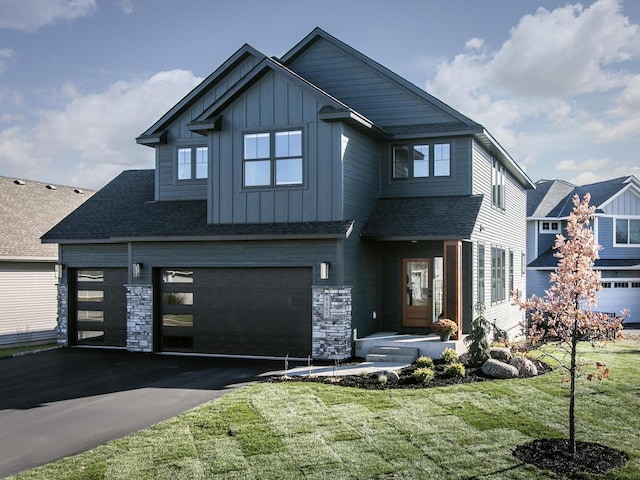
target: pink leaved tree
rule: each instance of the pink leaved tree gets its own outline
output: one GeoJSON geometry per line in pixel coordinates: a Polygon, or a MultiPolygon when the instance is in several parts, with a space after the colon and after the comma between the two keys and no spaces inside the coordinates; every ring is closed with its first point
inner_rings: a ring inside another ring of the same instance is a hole
{"type": "Polygon", "coordinates": [[[557,344],[566,354],[553,356],[569,375],[570,387],[569,420],[569,443],[570,453],[574,454],[576,450],[575,427],[575,383],[577,374],[588,365],[596,367],[588,376],[589,380],[606,378],[609,372],[605,365],[598,363],[594,365],[584,361],[578,357],[578,346],[580,342],[589,342],[595,347],[599,342],[616,338],[622,327],[622,316],[613,317],[594,311],[597,306],[597,292],[601,289],[600,272],[593,269],[599,251],[602,247],[596,244],[592,231],[589,227],[596,208],[589,205],[591,195],[587,193],[581,201],[578,195],[573,196],[574,208],[568,219],[566,238],[560,234],[556,236],[554,256],[558,258],[557,270],[550,274],[551,287],[545,291],[545,297],[533,297],[522,301],[516,294],[513,299],[528,315],[528,322],[524,325],[527,338],[534,346],[549,343],[557,344]]]}

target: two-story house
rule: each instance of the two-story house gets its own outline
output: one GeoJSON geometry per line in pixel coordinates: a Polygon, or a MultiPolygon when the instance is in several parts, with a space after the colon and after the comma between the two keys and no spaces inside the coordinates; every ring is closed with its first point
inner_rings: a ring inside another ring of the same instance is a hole
{"type": "Polygon", "coordinates": [[[541,180],[536,183],[537,190],[528,192],[527,203],[527,258],[532,259],[527,268],[527,295],[543,296],[549,287],[549,274],[558,266],[553,247],[557,234],[566,234],[566,222],[574,206],[571,198],[576,194],[582,199],[587,192],[591,195],[590,204],[596,207],[595,216],[592,226],[596,242],[602,247],[593,268],[600,271],[602,288],[598,293],[598,311],[617,314],[626,308],[630,310],[631,315],[628,321],[637,323],[640,310],[640,182],[635,176],[627,176],[581,186],[558,180],[541,180]]]}
{"type": "Polygon", "coordinates": [[[319,28],[314,30],[280,59],[269,58],[248,45],[242,47],[136,140],[139,144],[155,149],[155,170],[122,172],[80,209],[43,237],[45,242],[60,242],[64,275],[59,286],[60,316],[68,325],[60,343],[72,345],[119,346],[134,350],[331,359],[350,357],[353,339],[381,331],[427,333],[434,319],[448,316],[468,332],[475,302],[485,302],[488,317],[515,335],[522,313],[509,301],[509,289],[525,290],[526,191],[535,185],[485,128],[319,28]]]}

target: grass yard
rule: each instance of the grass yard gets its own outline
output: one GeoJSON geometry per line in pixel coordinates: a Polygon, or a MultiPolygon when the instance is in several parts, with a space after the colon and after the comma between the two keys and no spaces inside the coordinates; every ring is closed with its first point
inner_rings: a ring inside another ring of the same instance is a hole
{"type": "MultiPolygon", "coordinates": [[[[322,384],[294,382],[256,384],[231,393],[151,428],[84,453],[11,477],[18,479],[300,479],[535,479],[560,477],[519,462],[511,453],[517,445],[538,438],[567,437],[568,388],[559,371],[536,378],[486,382],[417,390],[368,391],[322,384]]],[[[590,358],[606,363],[611,371],[609,380],[589,382],[583,378],[578,382],[577,419],[578,440],[601,443],[626,452],[630,458],[627,465],[604,476],[587,476],[579,478],[640,479],[640,340],[618,342],[597,353],[587,350],[590,358]]]]}
{"type": "Polygon", "coordinates": [[[23,346],[7,348],[0,348],[0,358],[6,358],[11,357],[17,354],[21,354],[43,350],[55,348],[58,346],[54,343],[50,344],[46,344],[23,346]]]}

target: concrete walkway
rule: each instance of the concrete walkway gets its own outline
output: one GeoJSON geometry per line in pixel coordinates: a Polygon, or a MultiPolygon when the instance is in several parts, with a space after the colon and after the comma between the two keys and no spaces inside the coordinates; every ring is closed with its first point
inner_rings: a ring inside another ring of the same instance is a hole
{"type": "Polygon", "coordinates": [[[319,376],[342,376],[368,374],[385,370],[397,371],[409,365],[406,363],[379,362],[364,362],[356,364],[348,365],[310,366],[303,366],[294,368],[281,372],[281,375],[296,376],[314,375],[319,376]]]}

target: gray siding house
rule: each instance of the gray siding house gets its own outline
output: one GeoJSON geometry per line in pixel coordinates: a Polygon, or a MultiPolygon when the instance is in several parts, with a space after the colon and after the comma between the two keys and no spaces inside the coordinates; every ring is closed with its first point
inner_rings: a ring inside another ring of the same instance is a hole
{"type": "Polygon", "coordinates": [[[54,244],[41,244],[40,237],[88,198],[94,192],[74,188],[0,176],[0,223],[2,227],[0,234],[0,346],[24,345],[34,343],[55,342],[57,335],[57,282],[56,265],[58,261],[58,247],[54,244]]]}
{"type": "Polygon", "coordinates": [[[591,205],[596,207],[593,229],[596,242],[602,246],[593,268],[600,271],[602,288],[598,293],[598,311],[619,315],[623,309],[630,309],[630,317],[627,322],[639,323],[640,316],[640,181],[632,175],[581,186],[576,186],[564,181],[554,180],[541,180],[536,182],[537,190],[529,192],[527,200],[527,255],[531,260],[527,268],[527,295],[544,296],[544,291],[550,287],[549,275],[557,266],[553,248],[557,234],[566,234],[566,222],[573,208],[572,198],[576,194],[582,199],[587,191],[591,196],[591,205]]]}
{"type": "Polygon", "coordinates": [[[44,242],[60,242],[64,275],[59,287],[60,318],[66,319],[62,344],[124,347],[133,351],[157,351],[329,359],[351,357],[353,339],[379,332],[427,333],[437,317],[452,318],[467,332],[477,300],[486,303],[489,318],[515,334],[522,314],[509,301],[508,289],[525,290],[526,191],[535,186],[497,141],[481,126],[319,28],[314,30],[280,59],[269,58],[246,44],[138,138],[137,143],[155,149],[155,170],[123,172],[73,214],[45,235],[44,242]]]}

